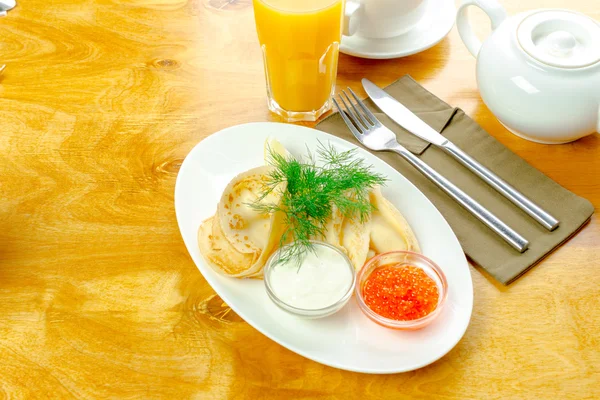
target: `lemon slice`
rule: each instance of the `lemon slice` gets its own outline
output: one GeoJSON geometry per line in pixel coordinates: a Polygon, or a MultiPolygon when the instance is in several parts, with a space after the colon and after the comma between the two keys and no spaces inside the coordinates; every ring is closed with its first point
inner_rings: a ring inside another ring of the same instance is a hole
{"type": "Polygon", "coordinates": [[[276,139],[272,137],[268,137],[264,143],[264,150],[263,154],[264,158],[266,164],[269,165],[269,161],[270,157],[269,154],[269,150],[275,154],[281,155],[285,158],[293,157],[291,153],[276,139]]]}

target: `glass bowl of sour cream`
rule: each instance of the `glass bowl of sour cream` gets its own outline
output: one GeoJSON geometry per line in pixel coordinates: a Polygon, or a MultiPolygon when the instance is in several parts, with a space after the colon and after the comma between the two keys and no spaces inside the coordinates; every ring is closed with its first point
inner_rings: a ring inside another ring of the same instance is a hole
{"type": "Polygon", "coordinates": [[[317,241],[312,241],[313,247],[298,259],[287,261],[281,260],[280,256],[287,246],[278,249],[268,260],[264,269],[264,280],[267,294],[278,307],[291,314],[305,318],[320,318],[328,316],[340,310],[348,301],[352,295],[356,279],[356,272],[350,260],[341,250],[329,244],[317,241]]]}

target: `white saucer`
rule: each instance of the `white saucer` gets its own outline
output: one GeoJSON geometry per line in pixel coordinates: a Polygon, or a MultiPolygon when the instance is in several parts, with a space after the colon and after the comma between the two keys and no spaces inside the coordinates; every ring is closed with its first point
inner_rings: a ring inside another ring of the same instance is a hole
{"type": "Polygon", "coordinates": [[[403,57],[423,51],[437,44],[447,35],[454,25],[456,13],[454,0],[428,0],[427,9],[421,21],[409,31],[401,35],[392,38],[380,39],[365,38],[357,35],[349,36],[343,36],[340,47],[342,53],[358,57],[374,59],[387,59],[403,57]]]}

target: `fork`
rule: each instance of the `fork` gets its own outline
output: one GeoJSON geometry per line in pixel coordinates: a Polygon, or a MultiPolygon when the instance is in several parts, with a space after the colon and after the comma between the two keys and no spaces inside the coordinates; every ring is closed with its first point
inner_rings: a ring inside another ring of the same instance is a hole
{"type": "Polygon", "coordinates": [[[446,193],[519,252],[523,253],[529,246],[529,242],[522,236],[502,221],[492,213],[404,147],[397,142],[396,135],[386,127],[380,123],[373,114],[356,95],[351,88],[348,88],[358,108],[354,104],[346,92],[342,90],[338,96],[345,108],[340,107],[339,103],[333,98],[334,103],[346,125],[360,143],[367,148],[374,151],[391,151],[397,153],[446,193]]]}

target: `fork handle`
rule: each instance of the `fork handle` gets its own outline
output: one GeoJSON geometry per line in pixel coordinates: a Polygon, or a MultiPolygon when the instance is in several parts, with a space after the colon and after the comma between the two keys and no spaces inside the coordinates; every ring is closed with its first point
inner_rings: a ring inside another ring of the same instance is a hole
{"type": "Polygon", "coordinates": [[[521,253],[525,251],[529,246],[529,242],[522,236],[507,225],[479,203],[437,172],[432,168],[409,151],[399,145],[395,145],[390,150],[396,152],[405,159],[430,180],[472,214],[489,228],[501,237],[514,248],[521,253]]]}

